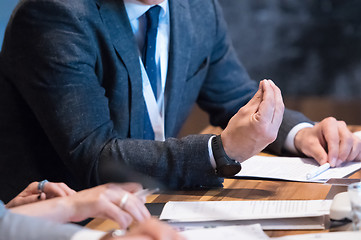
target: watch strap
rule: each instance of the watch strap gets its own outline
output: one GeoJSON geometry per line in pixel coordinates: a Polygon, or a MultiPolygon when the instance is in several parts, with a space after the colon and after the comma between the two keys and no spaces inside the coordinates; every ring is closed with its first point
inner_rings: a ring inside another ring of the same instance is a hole
{"type": "Polygon", "coordinates": [[[212,148],[213,154],[216,164],[216,174],[221,177],[231,177],[238,173],[241,169],[241,164],[238,162],[228,157],[224,150],[222,142],[221,135],[218,135],[212,138],[212,148]]]}

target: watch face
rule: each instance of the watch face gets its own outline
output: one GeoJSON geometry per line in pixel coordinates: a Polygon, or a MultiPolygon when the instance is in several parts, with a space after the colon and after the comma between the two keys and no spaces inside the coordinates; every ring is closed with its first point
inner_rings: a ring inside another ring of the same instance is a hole
{"type": "Polygon", "coordinates": [[[241,164],[233,160],[230,160],[224,159],[229,162],[228,163],[218,166],[217,167],[217,175],[221,176],[222,177],[232,177],[238,173],[241,169],[241,164]]]}

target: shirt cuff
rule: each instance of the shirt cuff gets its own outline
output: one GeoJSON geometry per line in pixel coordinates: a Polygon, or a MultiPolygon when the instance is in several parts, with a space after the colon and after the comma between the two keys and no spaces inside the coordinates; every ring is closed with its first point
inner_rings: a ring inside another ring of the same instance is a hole
{"type": "Polygon", "coordinates": [[[72,236],[71,240],[98,240],[102,238],[106,233],[101,231],[97,231],[93,230],[84,229],[82,230],[77,232],[72,236]]]}
{"type": "Polygon", "coordinates": [[[293,127],[288,134],[284,144],[284,149],[292,153],[298,153],[298,152],[294,144],[294,140],[296,135],[301,129],[309,127],[313,127],[314,125],[310,124],[312,123],[302,122],[293,127]]]}
{"type": "Polygon", "coordinates": [[[212,136],[211,136],[208,142],[208,149],[210,162],[213,168],[216,169],[216,164],[215,159],[213,154],[212,145],[212,139],[216,136],[214,135],[212,136]]]}

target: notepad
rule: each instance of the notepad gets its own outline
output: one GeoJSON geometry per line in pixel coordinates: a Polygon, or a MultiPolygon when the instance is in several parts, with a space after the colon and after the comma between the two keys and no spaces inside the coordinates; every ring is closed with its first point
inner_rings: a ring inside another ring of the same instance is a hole
{"type": "Polygon", "coordinates": [[[361,162],[349,162],[344,164],[340,167],[335,168],[331,168],[316,177],[311,179],[307,179],[306,174],[320,166],[315,160],[310,158],[288,157],[277,157],[259,156],[255,156],[248,159],[242,163],[242,170],[235,177],[254,177],[276,179],[288,180],[292,181],[311,182],[326,182],[332,178],[342,178],[360,169],[361,169],[361,162]]]}
{"type": "Polygon", "coordinates": [[[166,203],[160,216],[160,220],[166,220],[171,224],[178,227],[194,227],[205,226],[209,227],[231,225],[240,225],[256,223],[261,223],[263,230],[278,229],[324,229],[324,216],[329,214],[331,200],[281,200],[279,201],[210,201],[188,202],[170,202],[166,203]]]}

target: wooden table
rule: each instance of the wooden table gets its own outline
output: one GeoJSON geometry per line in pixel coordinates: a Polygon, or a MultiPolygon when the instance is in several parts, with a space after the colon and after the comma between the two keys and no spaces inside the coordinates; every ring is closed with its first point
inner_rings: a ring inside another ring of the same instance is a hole
{"type": "MultiPolygon", "coordinates": [[[[334,195],[340,192],[346,191],[347,188],[343,186],[334,186],[325,184],[296,182],[259,180],[231,179],[225,179],[224,184],[224,188],[198,191],[175,191],[152,195],[147,198],[147,203],[165,203],[169,201],[211,201],[254,200],[311,200],[332,199],[334,195]]],[[[336,231],[340,229],[327,229],[325,230],[302,230],[296,231],[292,230],[286,231],[282,230],[268,231],[265,232],[271,237],[276,237],[285,235],[311,233],[320,232],[336,231]]],[[[95,219],[86,226],[93,229],[108,231],[111,229],[117,228],[117,225],[113,222],[109,220],[95,219]]],[[[361,179],[361,170],[348,177],[361,179]]],[[[361,130],[361,127],[352,126],[349,128],[353,131],[361,130]]],[[[215,132],[215,128],[211,131],[215,132]]]]}

